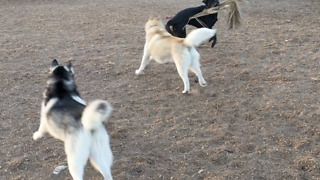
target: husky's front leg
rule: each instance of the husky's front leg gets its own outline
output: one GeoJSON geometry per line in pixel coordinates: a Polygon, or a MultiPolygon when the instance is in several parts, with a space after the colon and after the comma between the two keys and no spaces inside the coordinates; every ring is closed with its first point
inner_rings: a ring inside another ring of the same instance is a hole
{"type": "Polygon", "coordinates": [[[142,72],[149,63],[151,58],[150,55],[150,53],[148,51],[147,44],[145,44],[144,49],[143,55],[140,67],[139,69],[134,72],[138,75],[142,74],[142,72]]]}
{"type": "Polygon", "coordinates": [[[45,110],[45,106],[44,103],[42,103],[41,110],[40,125],[38,131],[36,131],[33,135],[33,139],[36,140],[40,139],[47,131],[46,127],[46,123],[45,112],[46,114],[45,110]]]}

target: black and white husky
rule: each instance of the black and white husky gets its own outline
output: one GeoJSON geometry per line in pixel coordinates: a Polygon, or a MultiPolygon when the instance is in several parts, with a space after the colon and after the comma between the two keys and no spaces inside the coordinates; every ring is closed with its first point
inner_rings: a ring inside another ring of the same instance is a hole
{"type": "Polygon", "coordinates": [[[53,60],[50,70],[50,75],[44,95],[44,99],[42,103],[41,112],[40,127],[33,135],[33,139],[36,140],[42,137],[47,132],[55,138],[64,141],[68,164],[71,175],[75,180],[79,180],[83,179],[84,168],[88,159],[90,159],[91,164],[102,174],[105,180],[112,180],[111,169],[113,158],[112,152],[110,146],[109,137],[105,128],[102,122],[106,120],[110,117],[112,111],[112,107],[107,101],[99,100],[95,100],[88,105],[82,100],[76,88],[74,80],[74,72],[71,63],[66,66],[59,65],[57,61],[53,60]]]}

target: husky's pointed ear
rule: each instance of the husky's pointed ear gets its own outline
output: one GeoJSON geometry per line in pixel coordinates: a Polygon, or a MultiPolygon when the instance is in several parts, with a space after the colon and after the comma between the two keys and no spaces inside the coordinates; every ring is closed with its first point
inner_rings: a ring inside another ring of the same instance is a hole
{"type": "Polygon", "coordinates": [[[70,60],[67,66],[67,67],[74,75],[74,72],[71,61],[70,60]]]}
{"type": "Polygon", "coordinates": [[[52,67],[53,68],[57,66],[59,66],[58,62],[55,58],[52,62],[51,68],[52,67]]]}
{"type": "Polygon", "coordinates": [[[55,68],[59,66],[59,65],[56,59],[55,58],[52,62],[50,69],[50,71],[53,71],[55,68]]]}
{"type": "Polygon", "coordinates": [[[67,66],[70,70],[72,68],[72,64],[71,61],[69,61],[67,66]]]}

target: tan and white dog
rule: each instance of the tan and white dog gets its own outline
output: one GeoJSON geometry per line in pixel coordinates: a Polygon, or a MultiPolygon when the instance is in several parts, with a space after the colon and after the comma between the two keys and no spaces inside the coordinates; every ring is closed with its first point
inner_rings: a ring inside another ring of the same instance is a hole
{"type": "Polygon", "coordinates": [[[157,62],[160,63],[174,62],[176,66],[178,72],[184,83],[184,89],[181,93],[186,93],[190,92],[190,85],[188,75],[188,70],[190,70],[196,74],[199,79],[199,84],[203,87],[207,85],[203,77],[200,67],[200,56],[195,47],[199,46],[203,42],[209,39],[215,35],[216,31],[215,29],[202,28],[194,30],[188,34],[186,38],[181,38],[175,37],[170,34],[166,31],[163,22],[158,18],[150,18],[145,26],[146,36],[146,41],[144,47],[143,58],[139,69],[134,72],[138,75],[142,74],[143,71],[152,58],[157,62]]]}

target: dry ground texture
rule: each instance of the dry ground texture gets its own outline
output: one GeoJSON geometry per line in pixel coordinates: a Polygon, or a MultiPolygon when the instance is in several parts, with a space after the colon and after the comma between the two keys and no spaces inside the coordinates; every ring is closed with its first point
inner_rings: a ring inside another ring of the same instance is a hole
{"type": "MultiPolygon", "coordinates": [[[[36,142],[32,140],[32,133],[37,130],[39,123],[40,105],[50,63],[54,57],[64,63],[72,61],[76,74],[76,82],[83,98],[87,101],[99,98],[109,100],[115,109],[111,120],[105,124],[111,138],[111,145],[115,158],[112,172],[114,179],[217,179],[271,179],[320,179],[320,34],[320,0],[257,0],[242,4],[243,24],[240,29],[228,31],[226,27],[226,13],[219,13],[219,21],[215,26],[218,30],[218,43],[212,50],[207,42],[199,48],[203,73],[208,85],[205,89],[192,81],[190,95],[182,95],[183,84],[173,64],[157,65],[153,63],[145,70],[145,74],[138,77],[133,72],[139,67],[144,43],[144,24],[151,15],[158,15],[166,22],[165,17],[187,7],[199,5],[202,1],[188,0],[181,1],[171,0],[137,0],[133,1],[115,0],[1,0],[0,5],[0,142],[0,179],[72,179],[66,169],[58,175],[51,174],[57,165],[66,165],[66,159],[62,142],[54,139],[48,135],[36,142]]],[[[102,179],[102,176],[88,164],[85,171],[85,179],[102,179]]],[[[194,79],[194,75],[190,73],[190,79],[194,79]]]]}

